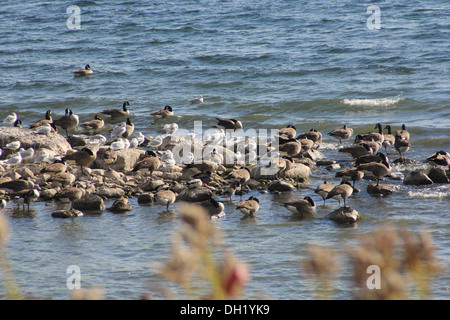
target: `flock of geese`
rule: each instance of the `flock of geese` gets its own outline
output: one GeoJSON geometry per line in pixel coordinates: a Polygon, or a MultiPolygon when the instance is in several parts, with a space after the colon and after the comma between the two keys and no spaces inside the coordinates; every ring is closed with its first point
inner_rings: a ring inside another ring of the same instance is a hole
{"type": "MultiPolygon", "coordinates": [[[[326,134],[339,141],[340,147],[338,151],[350,155],[354,160],[354,165],[337,172],[335,176],[343,180],[338,186],[325,182],[317,187],[314,192],[324,200],[333,199],[339,202],[339,209],[343,201],[343,208],[347,208],[347,200],[353,193],[356,182],[368,176],[376,180],[376,187],[382,179],[391,173],[391,167],[387,155],[388,148],[394,148],[402,158],[411,146],[409,133],[404,124],[394,133],[389,125],[384,127],[387,132],[383,132],[383,126],[378,122],[372,132],[356,135],[354,143],[342,146],[343,141],[350,139],[354,133],[353,129],[345,125],[326,134]]],[[[68,140],[70,131],[80,127],[90,132],[89,138],[92,144],[105,144],[108,140],[110,148],[104,155],[105,163],[114,163],[114,150],[144,146],[145,136],[140,132],[134,132],[135,128],[130,119],[130,102],[124,101],[121,108],[104,109],[100,114],[116,119],[125,119],[109,131],[109,137],[97,133],[105,128],[105,121],[99,115],[95,115],[94,119],[81,123],[78,115],[68,108],[63,116],[53,118],[52,111],[48,109],[44,118],[29,125],[29,129],[34,129],[35,133],[48,135],[52,132],[64,131],[68,140]]],[[[314,129],[299,134],[293,124],[279,129],[276,137],[278,147],[270,161],[277,163],[276,179],[283,179],[283,174],[295,166],[295,159],[309,150],[318,150],[322,143],[322,133],[314,129]]],[[[146,146],[150,148],[142,159],[136,163],[132,171],[147,170],[152,178],[155,171],[162,167],[178,164],[170,151],[155,151],[163,142],[163,138],[174,134],[178,129],[177,123],[166,123],[163,128],[165,134],[151,139],[146,146]]],[[[64,175],[68,176],[66,161],[71,160],[81,167],[81,171],[95,161],[96,156],[87,143],[85,147],[62,157],[39,159],[34,159],[35,163],[39,161],[51,162],[41,171],[53,174],[55,180],[64,175]]],[[[204,159],[198,164],[192,164],[192,156],[179,165],[187,169],[196,168],[197,172],[186,184],[187,188],[193,189],[211,182],[213,173],[223,161],[223,157],[214,148],[208,159],[204,159]]],[[[20,205],[24,207],[39,199],[39,191],[23,179],[0,183],[0,189],[4,190],[20,205]]],[[[243,166],[237,166],[224,178],[231,181],[229,187],[220,194],[227,201],[231,201],[236,192],[243,187],[250,178],[250,171],[245,161],[243,166]]],[[[283,203],[286,209],[294,213],[309,213],[315,211],[316,205],[310,195],[300,199],[283,203]]],[[[20,142],[13,142],[4,147],[19,150],[5,160],[0,161],[1,165],[16,165],[27,159],[33,158],[33,150],[20,149],[20,142]]],[[[69,198],[73,206],[73,202],[85,194],[85,190],[72,186],[77,178],[72,175],[61,192],[56,193],[55,198],[69,198]]],[[[168,186],[155,191],[154,200],[168,209],[177,199],[177,194],[168,186]]],[[[224,132],[235,132],[244,128],[240,120],[216,118],[218,132],[225,138],[224,132]]],[[[259,199],[253,196],[240,201],[235,208],[245,215],[253,216],[259,209],[259,199]]],[[[204,208],[213,218],[224,214],[224,202],[211,199],[194,204],[204,208]]],[[[439,151],[426,159],[431,163],[441,166],[448,166],[450,162],[450,154],[444,151],[439,151]]],[[[174,109],[168,105],[152,113],[153,117],[166,118],[174,115],[174,109]]],[[[17,127],[23,124],[15,112],[3,119],[4,124],[17,127]]],[[[94,73],[88,64],[84,69],[73,71],[77,77],[94,73]]],[[[192,103],[204,103],[203,96],[188,101],[192,103]]],[[[0,205],[5,208],[6,200],[2,199],[0,205]]],[[[127,201],[122,199],[120,204],[127,205],[127,201]]]]}

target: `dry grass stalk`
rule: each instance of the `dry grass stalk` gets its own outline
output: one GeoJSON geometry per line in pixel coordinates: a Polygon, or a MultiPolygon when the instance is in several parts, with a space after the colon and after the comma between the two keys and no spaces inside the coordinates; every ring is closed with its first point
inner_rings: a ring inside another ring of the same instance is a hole
{"type": "Polygon", "coordinates": [[[166,279],[178,284],[191,298],[196,297],[198,293],[206,288],[209,292],[200,292],[202,298],[211,299],[229,299],[234,298],[240,294],[243,287],[248,280],[248,273],[246,265],[239,262],[231,252],[224,252],[222,260],[218,260],[213,249],[223,247],[220,234],[211,222],[208,214],[204,211],[195,206],[187,205],[180,206],[181,220],[182,224],[178,232],[172,236],[172,251],[170,257],[160,269],[161,275],[166,279]]]}

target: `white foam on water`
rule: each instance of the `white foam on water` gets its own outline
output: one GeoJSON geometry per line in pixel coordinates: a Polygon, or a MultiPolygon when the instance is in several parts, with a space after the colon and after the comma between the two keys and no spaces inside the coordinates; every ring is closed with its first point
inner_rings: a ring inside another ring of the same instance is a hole
{"type": "Polygon", "coordinates": [[[395,104],[399,102],[400,101],[405,100],[402,98],[379,98],[375,99],[342,99],[341,103],[353,106],[361,106],[380,107],[387,107],[395,104]]]}
{"type": "Polygon", "coordinates": [[[408,196],[412,198],[418,198],[437,199],[441,200],[448,199],[450,198],[450,184],[435,186],[430,187],[411,190],[408,192],[408,196]]]}

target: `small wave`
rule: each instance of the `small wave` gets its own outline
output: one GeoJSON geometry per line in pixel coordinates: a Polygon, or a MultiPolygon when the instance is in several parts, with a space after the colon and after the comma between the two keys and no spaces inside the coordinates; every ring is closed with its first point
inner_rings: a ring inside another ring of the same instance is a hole
{"type": "Polygon", "coordinates": [[[387,107],[395,104],[405,99],[403,98],[380,98],[372,99],[366,98],[368,99],[344,99],[340,102],[347,105],[356,106],[362,106],[381,107],[387,107]]]}
{"type": "Polygon", "coordinates": [[[412,198],[422,198],[441,199],[439,200],[448,199],[450,196],[450,186],[448,185],[444,185],[435,187],[431,188],[423,188],[415,190],[411,190],[408,192],[408,196],[412,198]]]}

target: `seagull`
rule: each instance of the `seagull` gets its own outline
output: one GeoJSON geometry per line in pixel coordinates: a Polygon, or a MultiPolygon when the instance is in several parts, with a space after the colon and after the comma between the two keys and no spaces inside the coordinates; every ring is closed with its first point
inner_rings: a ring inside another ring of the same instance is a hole
{"type": "Polygon", "coordinates": [[[128,147],[133,148],[137,148],[139,145],[138,139],[136,138],[132,138],[130,141],[130,146],[128,147]]]}
{"type": "Polygon", "coordinates": [[[158,147],[162,144],[163,140],[162,136],[159,135],[157,136],[153,139],[150,141],[148,145],[151,147],[157,148],[158,147]]]}
{"type": "Polygon", "coordinates": [[[166,124],[163,126],[163,130],[166,134],[167,135],[173,135],[178,129],[178,125],[175,123],[168,123],[170,124],[166,124]]]}
{"type": "Polygon", "coordinates": [[[3,120],[3,123],[11,125],[15,125],[14,124],[18,119],[18,117],[16,113],[13,113],[9,115],[3,120]]]}
{"type": "Polygon", "coordinates": [[[122,122],[114,128],[111,132],[111,138],[116,137],[121,137],[122,135],[126,130],[126,122],[122,122]]]}
{"type": "Polygon", "coordinates": [[[0,161],[0,164],[5,165],[16,165],[21,163],[22,161],[22,157],[20,153],[21,152],[18,152],[14,154],[9,158],[5,160],[0,161]]]}
{"type": "Polygon", "coordinates": [[[51,124],[49,123],[42,125],[37,128],[34,132],[37,134],[39,134],[48,135],[52,130],[53,129],[51,124]]]}
{"type": "Polygon", "coordinates": [[[133,137],[137,139],[138,143],[138,145],[142,144],[145,140],[145,136],[141,133],[143,132],[136,132],[138,133],[134,133],[133,137]]]}
{"type": "Polygon", "coordinates": [[[90,136],[86,141],[87,144],[90,145],[102,145],[106,143],[107,142],[107,138],[105,136],[98,134],[99,135],[90,136]]]}
{"type": "Polygon", "coordinates": [[[201,96],[197,98],[188,99],[190,100],[187,100],[193,104],[198,104],[198,103],[202,104],[204,101],[203,95],[199,95],[201,96]]]}
{"type": "Polygon", "coordinates": [[[31,147],[27,149],[21,148],[20,147],[19,152],[22,158],[22,161],[28,160],[34,156],[35,150],[31,147]]]}
{"type": "Polygon", "coordinates": [[[21,145],[21,142],[17,140],[12,142],[11,142],[7,144],[6,143],[6,148],[10,149],[15,150],[19,149],[21,145]]]}
{"type": "Polygon", "coordinates": [[[113,150],[118,150],[127,149],[126,141],[125,140],[127,139],[120,138],[112,143],[111,142],[110,148],[113,150]]]}

